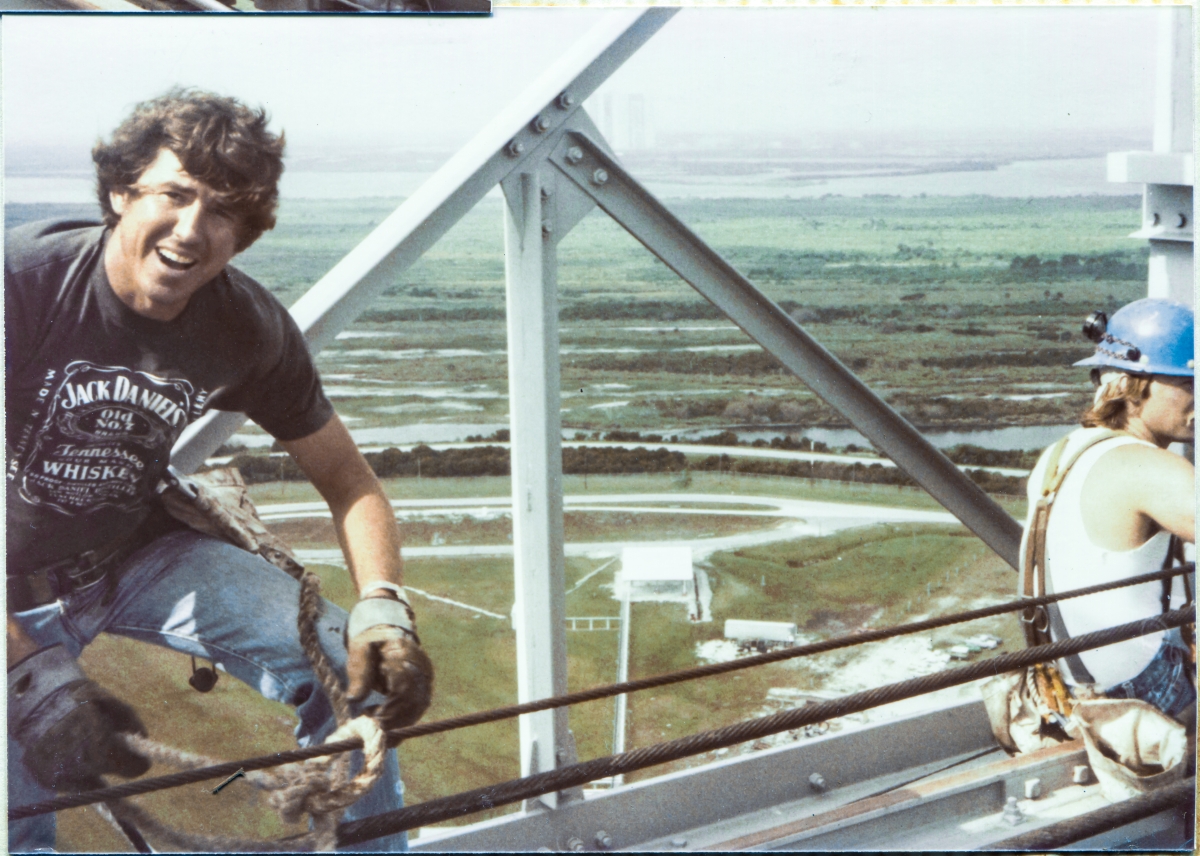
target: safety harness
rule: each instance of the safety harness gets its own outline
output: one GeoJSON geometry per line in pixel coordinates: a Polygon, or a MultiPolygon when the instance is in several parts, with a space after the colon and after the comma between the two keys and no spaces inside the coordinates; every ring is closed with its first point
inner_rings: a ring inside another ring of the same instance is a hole
{"type": "MultiPolygon", "coordinates": [[[[1101,443],[1125,435],[1125,431],[1099,431],[1063,462],[1063,456],[1072,434],[1061,439],[1050,450],[1039,497],[1032,516],[1021,559],[1021,596],[1035,597],[1054,593],[1046,575],[1046,537],[1050,511],[1065,477],[1084,452],[1101,443]]],[[[1055,637],[1066,640],[1069,636],[1057,603],[1028,608],[1020,615],[1027,645],[1031,647],[1051,643],[1055,637]]],[[[1053,665],[1038,666],[1038,685],[1044,696],[1053,696],[1052,707],[1067,715],[1072,705],[1071,696],[1053,665]]],[[[1095,679],[1076,653],[1063,658],[1063,663],[1074,684],[1094,685],[1095,679]]],[[[1164,570],[1183,562],[1183,542],[1176,536],[1172,536],[1163,565],[1164,570]]],[[[1169,612],[1172,580],[1168,578],[1162,581],[1162,612],[1169,612]]],[[[1183,635],[1195,660],[1195,647],[1190,627],[1183,635]]],[[[1187,602],[1193,601],[1191,588],[1186,573],[1183,578],[1187,602]]]]}

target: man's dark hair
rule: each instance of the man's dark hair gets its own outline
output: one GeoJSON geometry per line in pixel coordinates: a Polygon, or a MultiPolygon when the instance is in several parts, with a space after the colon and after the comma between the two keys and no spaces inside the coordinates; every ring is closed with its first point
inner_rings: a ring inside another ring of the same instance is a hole
{"type": "Polygon", "coordinates": [[[110,202],[110,192],[128,192],[165,147],[177,156],[186,172],[221,195],[226,205],[243,219],[243,232],[239,240],[238,251],[244,250],[275,224],[275,210],[278,199],[278,182],[283,170],[284,136],[267,131],[268,117],[264,109],[253,110],[235,99],[197,90],[175,88],[160,97],[137,104],[130,116],[114,131],[110,142],[98,141],[91,154],[97,169],[97,191],[105,223],[111,227],[120,221],[110,202]]]}

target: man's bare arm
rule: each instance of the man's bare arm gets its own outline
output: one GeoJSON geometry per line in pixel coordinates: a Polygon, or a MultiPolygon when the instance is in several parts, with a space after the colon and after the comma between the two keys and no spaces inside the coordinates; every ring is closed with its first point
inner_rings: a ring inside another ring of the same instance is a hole
{"type": "Polygon", "coordinates": [[[402,584],[401,540],[393,511],[379,481],[359,451],[340,418],[335,414],[324,427],[305,438],[280,444],[293,457],[328,504],[331,510],[340,545],[345,555],[350,573],[360,591],[366,583],[381,580],[402,584]]]}
{"type": "Polygon", "coordinates": [[[1195,471],[1191,462],[1169,451],[1138,444],[1121,446],[1105,454],[1088,474],[1083,487],[1082,509],[1088,534],[1097,545],[1112,550],[1134,550],[1159,531],[1166,530],[1190,543],[1195,543],[1195,471]]]}

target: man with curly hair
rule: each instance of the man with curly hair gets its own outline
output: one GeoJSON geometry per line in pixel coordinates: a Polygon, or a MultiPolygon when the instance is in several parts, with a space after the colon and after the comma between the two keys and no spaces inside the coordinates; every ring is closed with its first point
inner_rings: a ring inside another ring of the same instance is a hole
{"type": "MultiPolygon", "coordinates": [[[[1046,592],[1058,592],[1118,580],[1165,568],[1181,556],[1183,543],[1195,543],[1194,467],[1188,459],[1167,449],[1174,443],[1194,444],[1194,312],[1183,304],[1161,299],[1142,299],[1119,309],[1110,320],[1099,311],[1090,317],[1084,331],[1097,344],[1094,355],[1075,364],[1090,367],[1095,388],[1093,405],[1080,418],[1083,426],[1043,453],[1029,480],[1029,508],[1022,560],[1023,579],[1028,583],[1040,568],[1046,592]]],[[[1065,658],[1059,671],[1075,695],[1146,700],[1168,714],[1188,721],[1196,698],[1192,655],[1179,630],[1155,633],[1065,658]]],[[[1060,602],[1031,618],[1053,641],[1156,615],[1185,602],[1191,582],[1178,576],[1172,586],[1152,582],[1060,602]]],[[[1040,584],[1026,593],[1042,594],[1040,584]]]]}
{"type": "MultiPolygon", "coordinates": [[[[268,697],[296,707],[300,745],[319,743],[334,729],[333,711],[297,639],[298,583],[257,555],[183,525],[166,513],[158,494],[172,447],[186,427],[211,409],[245,412],[280,442],[327,501],[360,600],[349,615],[326,601],[318,626],[321,647],[346,679],[357,711],[372,710],[386,729],[415,722],[429,704],[433,670],[420,645],[401,583],[400,539],[388,498],[325,395],[302,335],[286,310],[264,288],[228,263],[274,225],[285,138],[268,130],[266,114],[228,98],[189,89],[144,102],[94,152],[103,222],[53,221],[28,224],[7,233],[5,263],[7,512],[8,790],[13,805],[102,786],[102,775],[140,776],[150,765],[120,735],[146,731],[135,711],[84,675],[75,658],[101,632],[118,634],[208,659],[268,697]]],[[[391,751],[381,782],[346,813],[348,818],[368,816],[403,804],[395,754],[391,751]]],[[[10,823],[10,851],[30,851],[55,845],[53,814],[10,823]]],[[[404,849],[402,835],[369,842],[370,849],[404,849]]]]}

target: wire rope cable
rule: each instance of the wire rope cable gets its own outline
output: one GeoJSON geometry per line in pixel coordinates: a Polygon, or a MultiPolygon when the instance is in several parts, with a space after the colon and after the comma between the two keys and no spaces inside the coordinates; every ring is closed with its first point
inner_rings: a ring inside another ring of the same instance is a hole
{"type": "Polygon", "coordinates": [[[670,741],[428,801],[359,820],[344,822],[338,827],[338,846],[347,846],[577,786],[602,778],[623,774],[808,725],[996,675],[1193,622],[1195,617],[1195,605],[1160,615],[1041,646],[1016,651],[954,669],[891,684],[670,741]]]}
{"type": "MultiPolygon", "coordinates": [[[[528,713],[551,709],[734,671],[928,630],[1114,589],[1162,579],[1191,571],[1191,564],[1122,580],[1033,598],[1024,598],[974,610],[827,640],[727,662],[692,668],[655,677],[630,681],[407,727],[388,732],[388,741],[391,746],[403,740],[511,718],[528,713]]],[[[64,809],[176,787],[228,776],[243,768],[248,772],[362,748],[361,740],[351,739],[215,765],[56,798],[9,809],[9,821],[64,809]]]]}

